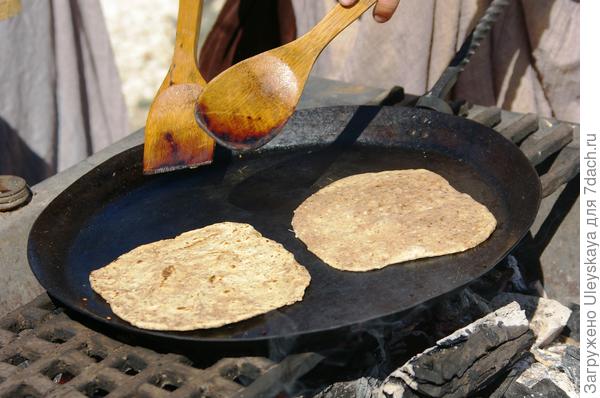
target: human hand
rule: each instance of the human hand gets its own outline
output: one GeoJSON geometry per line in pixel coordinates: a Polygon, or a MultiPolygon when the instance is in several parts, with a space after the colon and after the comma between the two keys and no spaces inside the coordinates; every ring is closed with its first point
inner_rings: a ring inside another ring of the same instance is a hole
{"type": "MultiPolygon", "coordinates": [[[[381,23],[387,21],[391,18],[397,7],[400,1],[401,0],[378,0],[374,8],[373,14],[374,20],[381,23]]],[[[358,0],[338,0],[341,5],[347,7],[354,5],[358,0]]]]}

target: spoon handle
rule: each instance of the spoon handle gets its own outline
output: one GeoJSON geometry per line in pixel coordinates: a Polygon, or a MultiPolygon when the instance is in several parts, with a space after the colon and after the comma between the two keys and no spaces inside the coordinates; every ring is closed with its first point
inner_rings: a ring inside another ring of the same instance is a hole
{"type": "Polygon", "coordinates": [[[205,86],[206,83],[200,74],[197,65],[197,51],[198,37],[200,28],[203,4],[203,0],[179,0],[179,7],[176,31],[175,48],[170,71],[165,82],[169,81],[169,85],[179,83],[183,83],[193,81],[205,86]]]}
{"type": "Polygon", "coordinates": [[[332,40],[342,31],[371,7],[372,7],[377,0],[359,0],[356,4],[350,7],[344,7],[338,4],[315,26],[304,37],[308,39],[312,44],[311,48],[318,53],[332,40]]]}

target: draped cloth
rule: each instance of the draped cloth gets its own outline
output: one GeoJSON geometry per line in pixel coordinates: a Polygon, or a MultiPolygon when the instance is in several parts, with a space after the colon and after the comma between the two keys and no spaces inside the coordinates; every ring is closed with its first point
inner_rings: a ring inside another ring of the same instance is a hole
{"type": "MultiPolygon", "coordinates": [[[[571,0],[512,0],[457,82],[453,96],[478,104],[523,112],[530,112],[574,122],[579,121],[579,2],[571,0]]],[[[388,23],[378,24],[366,14],[337,37],[320,56],[313,70],[314,74],[323,77],[385,88],[391,85],[402,85],[408,93],[421,94],[431,88],[489,4],[491,0],[401,0],[397,11],[388,23]]],[[[293,0],[298,32],[301,36],[318,22],[334,4],[335,0],[293,0]]]]}
{"type": "MultiPolygon", "coordinates": [[[[579,2],[572,0],[512,0],[459,79],[452,93],[453,97],[488,106],[495,106],[520,112],[530,112],[574,122],[579,121],[579,2]]],[[[344,31],[325,49],[316,62],[312,75],[385,89],[396,85],[403,86],[408,93],[421,94],[431,88],[489,4],[491,0],[402,0],[390,22],[377,24],[368,13],[364,15],[344,31]]],[[[265,43],[264,34],[253,37],[256,51],[245,51],[245,56],[291,41],[290,31],[302,36],[322,19],[325,14],[336,4],[336,0],[291,0],[294,13],[272,13],[260,18],[241,18],[235,7],[242,3],[262,3],[286,7],[283,0],[228,0],[204,46],[201,61],[206,66],[212,53],[218,56],[212,60],[220,65],[212,70],[202,69],[209,77],[245,57],[219,57],[223,52],[236,53],[236,41],[254,26],[278,31],[277,39],[265,43]],[[219,40],[215,40],[214,32],[219,32],[219,40]]]]}
{"type": "Polygon", "coordinates": [[[0,174],[22,175],[31,185],[80,161],[94,152],[125,136],[127,132],[127,114],[119,77],[99,2],[95,0],[55,0],[51,1],[21,0],[21,9],[16,15],[0,20],[0,174]]]}

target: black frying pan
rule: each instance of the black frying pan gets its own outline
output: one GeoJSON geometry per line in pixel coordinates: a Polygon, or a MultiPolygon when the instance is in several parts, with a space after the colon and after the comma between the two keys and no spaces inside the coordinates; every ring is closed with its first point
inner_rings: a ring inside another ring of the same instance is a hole
{"type": "Polygon", "coordinates": [[[86,316],[124,331],[186,343],[225,347],[254,345],[284,338],[306,336],[318,337],[403,311],[462,286],[482,275],[496,265],[527,232],[536,215],[540,199],[540,184],[537,174],[517,147],[493,130],[462,118],[416,108],[334,107],[297,112],[279,136],[258,152],[241,157],[224,152],[218,153],[212,166],[155,176],[142,176],[142,147],[138,146],[119,154],[89,172],[64,191],[42,213],[31,230],[28,252],[31,268],[44,288],[66,306],[86,316]],[[91,290],[88,279],[90,271],[106,265],[120,255],[142,244],[175,236],[183,232],[221,221],[249,222],[264,235],[281,243],[309,270],[312,280],[303,301],[271,313],[217,329],[188,332],[161,332],[138,329],[114,315],[105,301],[91,290]],[[486,242],[463,253],[413,261],[365,273],[342,272],[328,266],[308,251],[289,229],[294,208],[313,192],[337,179],[357,173],[409,168],[426,168],[442,175],[458,190],[466,192],[489,208],[498,220],[498,228],[486,242]]]}

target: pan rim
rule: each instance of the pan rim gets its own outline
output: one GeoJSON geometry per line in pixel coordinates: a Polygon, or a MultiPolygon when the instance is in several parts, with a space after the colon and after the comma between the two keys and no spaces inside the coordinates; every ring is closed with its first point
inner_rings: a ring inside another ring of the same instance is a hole
{"type": "MultiPolygon", "coordinates": [[[[50,289],[42,266],[34,252],[36,249],[33,237],[41,224],[44,217],[48,217],[49,209],[68,189],[105,164],[130,152],[140,151],[144,144],[138,144],[115,155],[93,168],[70,185],[49,203],[39,215],[32,226],[29,234],[27,246],[27,256],[30,268],[38,281],[51,297],[57,300],[70,310],[83,316],[91,319],[105,326],[137,335],[143,335],[192,343],[238,344],[255,343],[262,343],[274,340],[289,340],[336,332],[357,326],[367,324],[399,314],[410,309],[401,309],[383,314],[379,314],[358,322],[304,331],[297,331],[275,335],[228,338],[216,337],[199,337],[188,335],[189,332],[163,331],[139,328],[130,324],[126,321],[116,322],[106,319],[91,311],[81,307],[63,291],[59,289],[50,289]]],[[[499,262],[514,249],[529,231],[536,217],[541,201],[541,186],[538,175],[525,156],[517,146],[492,129],[470,120],[460,118],[462,121],[476,125],[479,129],[483,127],[499,139],[503,140],[516,148],[518,153],[527,164],[535,179],[532,180],[536,196],[535,211],[531,213],[526,223],[528,227],[519,233],[517,238],[507,250],[494,256],[493,266],[482,268],[475,278],[458,286],[454,286],[439,295],[416,301],[413,307],[417,306],[461,288],[485,274],[497,266],[499,262]]],[[[262,156],[264,152],[270,153],[274,150],[281,150],[285,151],[291,149],[284,147],[270,147],[266,146],[251,156],[262,156]]],[[[343,109],[358,109],[354,106],[326,107],[333,112],[343,109]]],[[[413,111],[417,108],[401,107],[381,107],[373,106],[368,108],[393,108],[413,111]]],[[[439,114],[434,111],[419,109],[417,111],[427,114],[439,114]]],[[[300,144],[292,149],[300,150],[304,145],[300,144]]],[[[299,112],[311,112],[310,108],[299,112]]],[[[455,116],[444,115],[453,118],[459,118],[455,116]]],[[[305,146],[310,147],[310,143],[305,146]]]]}

